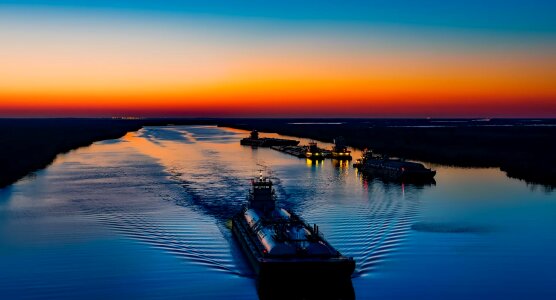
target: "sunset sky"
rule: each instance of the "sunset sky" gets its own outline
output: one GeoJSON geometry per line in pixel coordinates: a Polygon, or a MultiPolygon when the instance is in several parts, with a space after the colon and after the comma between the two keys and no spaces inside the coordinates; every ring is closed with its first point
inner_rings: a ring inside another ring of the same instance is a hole
{"type": "Polygon", "coordinates": [[[434,117],[556,117],[556,1],[444,1],[440,0],[410,1],[150,1],[143,0],[61,1],[0,1],[0,117],[53,116],[196,116],[204,117],[241,116],[434,117]]]}

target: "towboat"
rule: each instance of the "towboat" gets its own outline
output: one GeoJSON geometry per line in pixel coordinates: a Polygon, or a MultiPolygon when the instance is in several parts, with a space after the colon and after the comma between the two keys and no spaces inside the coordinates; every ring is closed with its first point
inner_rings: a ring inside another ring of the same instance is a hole
{"type": "Polygon", "coordinates": [[[232,218],[232,231],[257,275],[261,277],[271,277],[292,278],[297,277],[313,279],[317,278],[341,280],[349,280],[355,268],[355,261],[350,257],[343,256],[340,252],[327,242],[316,224],[311,226],[294,213],[276,206],[277,201],[272,181],[260,175],[260,177],[252,180],[246,206],[232,218]]]}

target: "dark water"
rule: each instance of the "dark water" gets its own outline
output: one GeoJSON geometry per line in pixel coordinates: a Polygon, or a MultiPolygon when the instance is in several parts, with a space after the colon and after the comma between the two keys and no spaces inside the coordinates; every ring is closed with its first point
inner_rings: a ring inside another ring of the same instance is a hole
{"type": "Polygon", "coordinates": [[[251,178],[261,169],[273,178],[282,205],[299,213],[311,223],[318,223],[326,238],[343,253],[355,258],[358,265],[352,281],[357,299],[556,299],[556,194],[538,186],[529,186],[520,181],[508,178],[497,169],[466,169],[437,166],[437,185],[425,186],[402,185],[364,178],[348,164],[329,160],[315,164],[268,149],[241,147],[237,141],[247,134],[243,131],[201,126],[185,127],[150,127],[117,140],[103,142],[60,156],[52,166],[0,192],[0,298],[96,298],[257,299],[257,292],[252,273],[231,235],[227,221],[242,205],[251,178]]]}

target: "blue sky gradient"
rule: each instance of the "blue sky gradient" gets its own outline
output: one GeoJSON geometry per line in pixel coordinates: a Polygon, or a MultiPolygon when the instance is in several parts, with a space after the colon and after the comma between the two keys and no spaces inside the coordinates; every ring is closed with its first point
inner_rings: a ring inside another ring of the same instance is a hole
{"type": "Polygon", "coordinates": [[[61,0],[31,0],[15,1],[0,1],[0,5],[61,7],[70,8],[87,8],[176,13],[239,18],[259,18],[283,20],[357,22],[376,24],[454,28],[464,29],[537,33],[556,34],[556,1],[538,0],[525,1],[509,0],[504,1],[500,0],[481,1],[477,0],[455,1],[428,0],[422,1],[399,0],[387,1],[317,1],[313,0],[303,1],[284,0],[280,1],[269,1],[257,0],[253,1],[199,0],[188,1],[100,0],[96,1],[86,0],[67,1],[61,0]]]}

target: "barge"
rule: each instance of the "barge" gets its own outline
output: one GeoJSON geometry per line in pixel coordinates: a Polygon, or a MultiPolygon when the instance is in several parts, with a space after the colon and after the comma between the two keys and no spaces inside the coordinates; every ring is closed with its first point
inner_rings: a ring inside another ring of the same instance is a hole
{"type": "Polygon", "coordinates": [[[318,147],[316,142],[310,142],[306,149],[305,157],[312,160],[320,160],[324,159],[328,156],[326,152],[319,148],[318,147]]]}
{"type": "Polygon", "coordinates": [[[423,164],[419,163],[406,161],[398,158],[395,159],[384,156],[376,155],[367,149],[364,153],[362,158],[358,160],[352,165],[368,175],[377,176],[390,180],[408,182],[426,182],[433,181],[436,174],[436,171],[426,168],[423,164]]]}
{"type": "Polygon", "coordinates": [[[352,159],[351,152],[347,147],[343,138],[344,137],[339,137],[334,139],[334,147],[333,147],[331,152],[331,156],[333,159],[342,160],[350,160],[352,159]]]}
{"type": "Polygon", "coordinates": [[[283,146],[297,146],[300,141],[287,139],[267,138],[260,138],[257,130],[252,130],[249,137],[241,139],[240,143],[241,145],[259,147],[283,146]]]}
{"type": "Polygon", "coordinates": [[[306,152],[306,147],[300,146],[270,146],[271,149],[286,153],[297,157],[300,158],[305,158],[306,152]]]}
{"type": "Polygon", "coordinates": [[[259,278],[275,277],[292,279],[296,277],[308,279],[314,279],[318,278],[340,280],[349,280],[355,268],[355,262],[352,258],[344,256],[326,241],[316,225],[311,226],[295,214],[282,208],[276,207],[276,197],[271,181],[261,175],[259,178],[252,180],[251,189],[248,195],[248,202],[244,209],[232,218],[232,228],[233,234],[240,244],[242,249],[259,278]]]}

